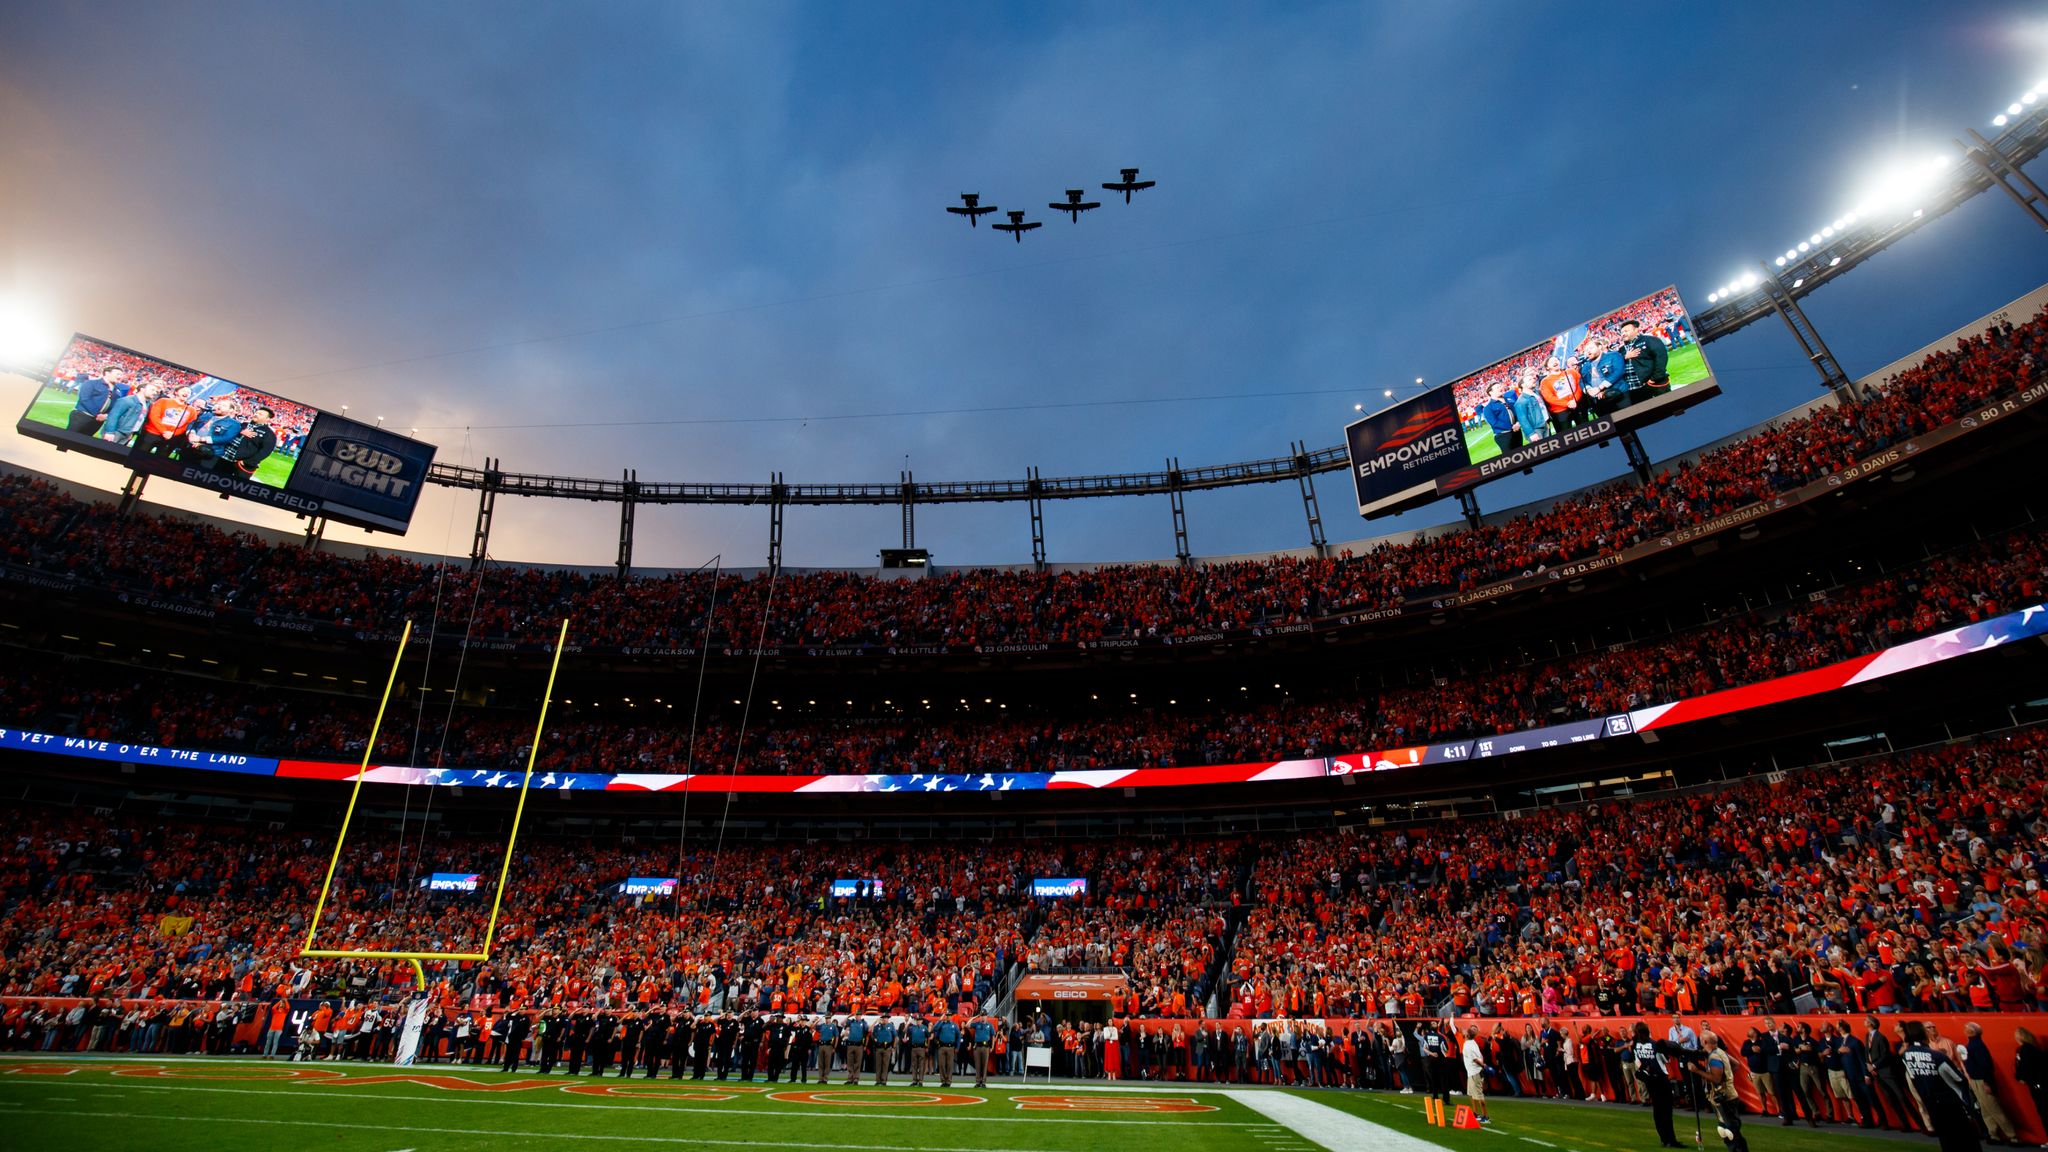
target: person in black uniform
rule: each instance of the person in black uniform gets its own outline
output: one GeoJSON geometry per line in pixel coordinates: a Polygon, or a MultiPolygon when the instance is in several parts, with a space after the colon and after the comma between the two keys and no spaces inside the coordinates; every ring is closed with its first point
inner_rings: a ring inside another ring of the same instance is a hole
{"type": "Polygon", "coordinates": [[[668,1016],[661,1012],[651,1012],[643,1025],[642,1040],[642,1061],[645,1067],[645,1077],[651,1079],[658,1076],[668,1048],[668,1033],[670,1022],[668,1016]]]}
{"type": "Polygon", "coordinates": [[[792,1081],[808,1083],[815,1033],[810,1021],[798,1017],[792,1025],[789,1049],[792,1081]]]}
{"type": "Polygon", "coordinates": [[[581,1073],[593,1025],[591,1016],[579,1010],[572,1015],[565,1034],[564,1042],[568,1052],[568,1074],[575,1077],[581,1073]]]}
{"type": "Polygon", "coordinates": [[[640,1041],[645,1022],[639,1014],[629,1012],[625,1018],[618,1049],[619,1077],[630,1078],[636,1069],[640,1051],[640,1041]]]}
{"type": "Polygon", "coordinates": [[[1825,1062],[1825,1051],[1809,1024],[1801,1022],[1796,1040],[1795,1047],[1799,1057],[1799,1071],[1802,1090],[1810,1109],[1808,1118],[1811,1126],[1818,1128],[1821,1116],[1826,1115],[1830,1123],[1834,1120],[1825,1062]]]}
{"type": "Polygon", "coordinates": [[[690,1040],[694,1025],[694,1015],[672,1013],[669,1034],[669,1063],[671,1079],[680,1079],[689,1060],[690,1040]]]}
{"type": "Polygon", "coordinates": [[[1417,1025],[1416,1044],[1421,1057],[1420,1062],[1425,1096],[1438,1098],[1447,1105],[1449,1100],[1449,1086],[1443,1074],[1443,1063],[1448,1047],[1445,1038],[1433,1023],[1425,1022],[1417,1025]]]}
{"type": "Polygon", "coordinates": [[[1976,1122],[1969,1105],[1963,1075],[1954,1065],[1928,1045],[1925,1026],[1918,1020],[1903,1023],[1904,1046],[1900,1053],[1906,1079],[1917,1094],[1928,1115],[1942,1152],[1980,1152],[1981,1145],[1976,1122]]]}
{"type": "Polygon", "coordinates": [[[537,1072],[542,1075],[550,1074],[558,1058],[564,1022],[559,1011],[551,1009],[542,1015],[536,1025],[538,1053],[537,1072]]]}
{"type": "Polygon", "coordinates": [[[512,1013],[508,1023],[503,1048],[503,1058],[500,1070],[506,1073],[516,1072],[521,1062],[521,1050],[531,1032],[532,1020],[528,1013],[522,1011],[512,1013]]]}
{"type": "Polygon", "coordinates": [[[1890,1116],[1897,1116],[1902,1131],[1913,1131],[1916,1109],[1910,1101],[1899,1055],[1891,1040],[1879,1026],[1877,1016],[1868,1016],[1865,1021],[1866,1029],[1865,1041],[1873,1098],[1882,1105],[1877,1110],[1880,1124],[1887,1129],[1891,1128],[1890,1116]]]}
{"type": "Polygon", "coordinates": [[[784,1015],[776,1014],[769,1021],[766,1030],[766,1041],[767,1049],[766,1062],[768,1083],[777,1083],[787,1062],[792,1031],[784,1015]]]}
{"type": "Polygon", "coordinates": [[[1640,403],[1666,394],[1671,386],[1667,370],[1668,350],[1663,340],[1642,331],[1640,324],[1633,318],[1622,321],[1621,329],[1625,379],[1629,388],[1630,403],[1640,403]]]}
{"type": "Polygon", "coordinates": [[[1653,1041],[1647,1024],[1639,1021],[1634,1026],[1631,1039],[1632,1054],[1635,1060],[1637,1081],[1647,1089],[1653,1113],[1655,1126],[1662,1146],[1666,1148],[1680,1148],[1673,1125],[1673,1087],[1661,1058],[1673,1045],[1653,1041]]]}
{"type": "Polygon", "coordinates": [[[607,1012],[594,1017],[589,1049],[592,1068],[590,1075],[601,1078],[610,1064],[615,1050],[617,1031],[617,1020],[607,1012]]]}
{"type": "Polygon", "coordinates": [[[734,1050],[739,1038],[739,1022],[728,1013],[720,1017],[713,1045],[713,1058],[717,1068],[716,1080],[727,1080],[732,1064],[734,1050]]]}
{"type": "Polygon", "coordinates": [[[2044,1050],[2029,1029],[2021,1027],[2015,1029],[2015,1078],[2027,1088],[2033,1100],[2038,1115],[2048,1120],[2048,1050],[2044,1050]]]}
{"type": "Polygon", "coordinates": [[[759,1063],[762,1045],[765,1035],[765,1022],[755,1012],[749,1012],[744,1015],[740,1036],[740,1079],[744,1082],[752,1082],[759,1063]]]}
{"type": "Polygon", "coordinates": [[[1794,1126],[1801,1111],[1805,1112],[1811,1126],[1818,1127],[1813,1104],[1807,1100],[1801,1085],[1801,1057],[1796,1033],[1789,1023],[1773,1032],[1774,1022],[1768,1017],[1765,1022],[1766,1033],[1772,1037],[1775,1053],[1772,1069],[1774,1094],[1778,1098],[1783,1126],[1794,1126]]]}
{"type": "Polygon", "coordinates": [[[692,1033],[693,1043],[692,1080],[703,1080],[710,1062],[716,1029],[716,1019],[708,1014],[696,1016],[692,1033]]]}

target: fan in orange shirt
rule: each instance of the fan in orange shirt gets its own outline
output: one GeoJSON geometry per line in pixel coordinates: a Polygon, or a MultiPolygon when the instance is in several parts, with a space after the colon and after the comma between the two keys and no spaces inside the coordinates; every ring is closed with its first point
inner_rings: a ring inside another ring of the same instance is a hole
{"type": "Polygon", "coordinates": [[[1560,431],[1586,422],[1591,415],[1590,406],[1584,403],[1583,391],[1575,373],[1564,367],[1553,357],[1547,363],[1539,381],[1538,390],[1550,412],[1553,425],[1560,431]]]}

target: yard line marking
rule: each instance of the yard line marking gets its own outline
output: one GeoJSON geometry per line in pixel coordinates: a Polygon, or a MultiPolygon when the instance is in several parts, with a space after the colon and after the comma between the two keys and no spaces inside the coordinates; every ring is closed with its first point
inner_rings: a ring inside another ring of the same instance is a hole
{"type": "Polygon", "coordinates": [[[1226,1093],[1232,1100],[1281,1124],[1308,1143],[1335,1152],[1440,1152],[1438,1146],[1301,1096],[1278,1092],[1234,1091],[1226,1093]]]}
{"type": "MultiPolygon", "coordinates": [[[[233,1117],[197,1115],[177,1117],[181,1121],[387,1132],[472,1135],[520,1139],[579,1140],[602,1142],[695,1145],[760,1148],[848,1149],[858,1152],[902,1152],[901,1144],[877,1145],[726,1139],[701,1136],[656,1136],[438,1127],[406,1125],[389,1125],[290,1119],[233,1117]]],[[[104,1118],[154,1119],[146,1114],[79,1110],[25,1109],[35,1114],[104,1118]]],[[[980,1152],[1040,1152],[1034,1149],[987,1148],[980,1152]]]]}
{"type": "MultiPolygon", "coordinates": [[[[1041,1112],[1015,1116],[964,1116],[929,1113],[912,1114],[812,1109],[746,1109],[715,1107],[579,1103],[517,1100],[487,1094],[471,1097],[459,1094],[393,1096],[292,1087],[283,1082],[271,1089],[245,1089],[182,1084],[134,1084],[104,1085],[88,1082],[66,1082],[66,1088],[123,1091],[197,1092],[264,1096],[282,1100],[305,1096],[337,1097],[342,1099],[403,1101],[407,1103],[485,1104],[511,1106],[693,1114],[771,1116],[788,1118],[888,1120],[1126,1126],[1197,1126],[1269,1129],[1274,1126],[1266,1121],[1160,1120],[1121,1120],[1073,1118],[1041,1112]]],[[[319,1081],[324,1086],[339,1086],[343,1081],[319,1081]]]]}
{"type": "Polygon", "coordinates": [[[1525,1141],[1542,1146],[1555,1149],[1560,1147],[1560,1146],[1541,1140],[1526,1136],[1518,1137],[1525,1141]]]}

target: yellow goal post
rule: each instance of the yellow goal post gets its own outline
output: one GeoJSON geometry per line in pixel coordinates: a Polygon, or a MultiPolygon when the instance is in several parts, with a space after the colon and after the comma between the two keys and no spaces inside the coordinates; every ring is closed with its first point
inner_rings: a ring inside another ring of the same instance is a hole
{"type": "Polygon", "coordinates": [[[461,961],[488,962],[530,785],[564,647],[567,640],[569,621],[564,619],[561,625],[519,795],[481,952],[325,949],[313,947],[367,770],[374,753],[381,726],[413,626],[408,620],[402,632],[384,693],[376,714],[319,896],[301,956],[319,958],[405,960],[411,962],[420,989],[427,987],[422,961],[461,961]]]}

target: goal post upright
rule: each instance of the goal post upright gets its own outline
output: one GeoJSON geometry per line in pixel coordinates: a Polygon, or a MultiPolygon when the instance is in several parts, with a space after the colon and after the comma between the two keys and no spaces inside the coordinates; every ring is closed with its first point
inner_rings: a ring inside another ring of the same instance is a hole
{"type": "Polygon", "coordinates": [[[409,619],[403,628],[387,681],[359,767],[330,863],[320,891],[302,955],[315,955],[313,946],[342,851],[369,764],[374,755],[381,726],[412,629],[412,623],[409,619]]]}
{"type": "Polygon", "coordinates": [[[491,950],[500,913],[532,776],[535,766],[563,650],[566,646],[569,620],[564,618],[561,625],[528,759],[502,864],[500,879],[494,897],[483,946],[483,952],[486,960],[491,950]]]}

